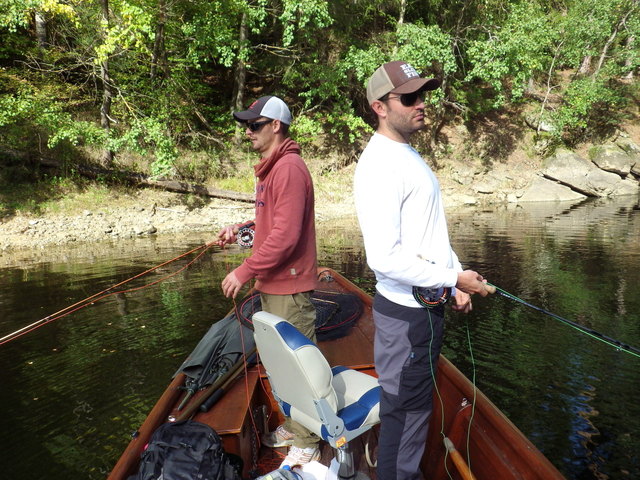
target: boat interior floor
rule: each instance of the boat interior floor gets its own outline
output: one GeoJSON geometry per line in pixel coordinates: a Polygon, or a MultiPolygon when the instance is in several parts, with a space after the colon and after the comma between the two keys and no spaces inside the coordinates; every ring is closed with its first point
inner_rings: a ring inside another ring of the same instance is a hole
{"type": "MultiPolygon", "coordinates": [[[[378,428],[376,427],[351,441],[350,444],[354,459],[354,463],[357,474],[354,480],[366,480],[364,479],[376,480],[376,469],[368,464],[375,462],[377,455],[377,448],[378,428]]],[[[257,464],[259,474],[263,475],[277,469],[287,453],[287,447],[275,448],[270,448],[262,446],[260,450],[257,464]]],[[[328,467],[335,456],[335,451],[327,442],[321,441],[320,445],[321,453],[320,463],[328,467]]]]}

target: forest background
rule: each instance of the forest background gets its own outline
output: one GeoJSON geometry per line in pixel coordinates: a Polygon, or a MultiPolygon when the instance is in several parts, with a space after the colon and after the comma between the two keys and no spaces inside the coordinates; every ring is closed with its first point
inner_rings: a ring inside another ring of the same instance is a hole
{"type": "Polygon", "coordinates": [[[261,95],[274,94],[285,99],[293,113],[292,135],[300,144],[314,174],[329,177],[353,164],[372,131],[364,87],[368,77],[383,62],[400,58],[444,82],[428,99],[429,128],[414,141],[436,171],[452,161],[473,166],[476,173],[500,162],[508,167],[516,149],[534,165],[556,148],[606,140],[637,124],[639,92],[636,77],[640,63],[640,9],[637,0],[342,0],[0,0],[0,165],[0,212],[4,216],[37,206],[62,190],[83,187],[79,166],[93,164],[109,170],[110,175],[99,175],[99,181],[119,183],[117,172],[131,172],[245,192],[253,190],[253,177],[242,129],[231,120],[230,111],[242,109],[261,95]],[[63,166],[53,175],[40,164],[48,157],[63,166]]]}

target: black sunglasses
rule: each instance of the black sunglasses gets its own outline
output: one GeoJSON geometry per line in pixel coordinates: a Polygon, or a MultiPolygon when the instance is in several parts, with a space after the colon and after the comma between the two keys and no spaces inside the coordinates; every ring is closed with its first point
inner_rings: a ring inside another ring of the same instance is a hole
{"type": "Polygon", "coordinates": [[[261,129],[264,125],[271,123],[274,119],[269,119],[267,120],[255,122],[247,122],[247,127],[250,131],[255,132],[256,132],[261,129]]]}
{"type": "Polygon", "coordinates": [[[398,96],[392,97],[389,96],[388,99],[399,99],[403,106],[408,107],[415,105],[418,100],[424,101],[424,91],[419,91],[415,92],[406,94],[402,94],[398,96]]]}

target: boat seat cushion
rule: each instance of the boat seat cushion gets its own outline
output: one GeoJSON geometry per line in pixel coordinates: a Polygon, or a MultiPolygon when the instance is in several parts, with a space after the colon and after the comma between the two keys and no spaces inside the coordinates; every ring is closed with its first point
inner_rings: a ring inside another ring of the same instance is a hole
{"type": "Polygon", "coordinates": [[[376,378],[361,372],[344,367],[335,367],[331,369],[318,347],[288,322],[267,312],[257,312],[253,317],[255,339],[262,362],[268,374],[273,392],[276,396],[283,413],[331,443],[334,436],[351,437],[379,422],[379,404],[380,388],[376,378]],[[319,405],[329,410],[322,415],[319,412],[319,405]]]}

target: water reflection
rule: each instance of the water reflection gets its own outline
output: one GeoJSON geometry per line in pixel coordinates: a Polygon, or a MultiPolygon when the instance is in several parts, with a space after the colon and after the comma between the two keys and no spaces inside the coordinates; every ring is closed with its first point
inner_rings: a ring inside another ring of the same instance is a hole
{"type": "MultiPolygon", "coordinates": [[[[500,297],[474,300],[479,321],[469,324],[479,376],[478,384],[569,478],[633,478],[638,475],[638,439],[623,442],[623,449],[614,439],[615,449],[601,424],[619,417],[618,436],[627,439],[637,435],[639,423],[632,393],[638,386],[639,359],[616,351],[550,318],[500,297]]],[[[627,198],[616,201],[599,201],[567,206],[528,205],[511,210],[475,213],[470,226],[462,215],[452,223],[452,234],[459,254],[494,283],[539,306],[610,336],[638,346],[640,335],[637,318],[640,307],[639,291],[626,286],[638,283],[640,224],[637,198],[627,198]],[[483,241],[473,243],[479,236],[483,241]]],[[[459,349],[444,352],[469,373],[472,367],[459,349]]],[[[461,336],[461,332],[450,328],[448,346],[456,346],[450,337],[461,336]]]]}
{"type": "MultiPolygon", "coordinates": [[[[104,298],[0,348],[0,400],[6,413],[0,447],[4,478],[37,479],[104,478],[127,442],[127,434],[139,426],[179,365],[214,320],[222,317],[233,305],[221,296],[218,285],[227,272],[240,262],[244,252],[209,252],[192,267],[151,287],[104,298]]],[[[473,315],[449,315],[444,353],[470,377],[475,373],[478,385],[566,476],[571,479],[640,478],[640,408],[636,401],[640,379],[640,359],[610,348],[549,317],[501,296],[474,299],[473,315]]],[[[466,266],[482,272],[491,282],[538,306],[630,344],[640,346],[640,290],[640,220],[637,197],[568,205],[533,204],[506,208],[449,211],[449,226],[455,249],[466,266]]],[[[64,308],[206,242],[207,234],[151,239],[50,250],[11,260],[1,257],[0,277],[0,336],[64,308]]],[[[354,217],[319,225],[320,263],[334,268],[372,293],[376,282],[366,266],[359,229],[354,217]]],[[[129,287],[138,288],[170,275],[191,260],[185,257],[133,282],[129,287]]]]}

